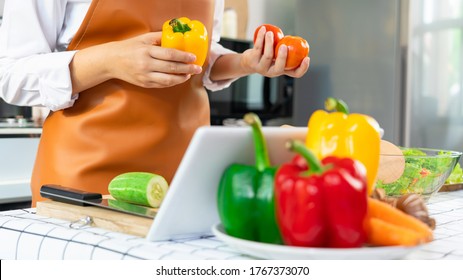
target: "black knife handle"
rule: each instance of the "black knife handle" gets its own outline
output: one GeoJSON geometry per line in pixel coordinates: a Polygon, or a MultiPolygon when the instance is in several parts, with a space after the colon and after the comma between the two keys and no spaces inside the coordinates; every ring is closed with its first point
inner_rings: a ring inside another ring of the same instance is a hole
{"type": "Polygon", "coordinates": [[[43,185],[40,190],[41,196],[45,198],[49,198],[55,201],[63,202],[81,206],[90,205],[85,203],[86,200],[95,200],[102,199],[102,195],[99,193],[93,193],[61,186],[59,185],[54,185],[51,184],[47,185],[43,185]]]}

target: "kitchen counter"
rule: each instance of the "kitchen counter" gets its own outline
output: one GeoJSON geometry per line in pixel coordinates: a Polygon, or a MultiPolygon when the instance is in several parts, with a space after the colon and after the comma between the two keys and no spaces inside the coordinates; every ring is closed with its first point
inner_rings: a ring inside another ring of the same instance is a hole
{"type": "MultiPolygon", "coordinates": [[[[69,222],[62,220],[35,215],[35,209],[22,209],[12,211],[0,212],[0,259],[143,259],[175,259],[179,260],[196,259],[219,259],[223,260],[252,259],[252,257],[244,255],[228,246],[213,236],[198,236],[193,238],[160,242],[150,242],[142,238],[87,226],[79,229],[72,229],[69,222]]],[[[436,219],[437,227],[434,233],[435,241],[424,245],[407,255],[406,259],[424,259],[445,260],[456,259],[463,260],[463,190],[458,191],[438,193],[429,201],[428,206],[431,215],[436,219]]]]}
{"type": "Polygon", "coordinates": [[[16,127],[0,126],[0,138],[22,137],[40,137],[42,132],[42,128],[38,126],[20,127],[16,127]]]}

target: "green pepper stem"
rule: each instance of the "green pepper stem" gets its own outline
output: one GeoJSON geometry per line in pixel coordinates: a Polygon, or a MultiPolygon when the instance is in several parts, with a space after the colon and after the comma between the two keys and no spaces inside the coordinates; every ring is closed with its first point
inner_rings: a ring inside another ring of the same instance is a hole
{"type": "Polygon", "coordinates": [[[179,32],[184,33],[188,31],[191,31],[191,28],[187,25],[189,24],[185,24],[178,19],[176,17],[169,22],[169,24],[173,29],[174,32],[179,32]]]}
{"type": "Polygon", "coordinates": [[[300,141],[296,140],[290,140],[286,143],[286,147],[290,150],[302,156],[306,161],[309,167],[309,172],[306,174],[319,174],[323,172],[324,170],[320,160],[300,141]]]}
{"type": "Polygon", "coordinates": [[[325,100],[325,109],[328,111],[333,111],[341,112],[345,114],[349,114],[349,110],[348,106],[343,100],[331,97],[330,97],[325,100]]]}
{"type": "Polygon", "coordinates": [[[262,125],[261,121],[257,115],[253,113],[247,113],[244,117],[244,121],[249,125],[250,125],[252,129],[254,145],[256,166],[257,170],[262,171],[270,166],[270,161],[269,157],[266,142],[262,130],[262,125]]]}

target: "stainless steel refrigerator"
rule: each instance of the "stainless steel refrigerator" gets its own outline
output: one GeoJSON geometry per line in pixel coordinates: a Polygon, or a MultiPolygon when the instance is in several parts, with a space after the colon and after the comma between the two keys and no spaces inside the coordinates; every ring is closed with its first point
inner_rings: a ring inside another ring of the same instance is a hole
{"type": "Polygon", "coordinates": [[[302,78],[295,80],[294,111],[293,121],[297,125],[306,125],[308,118],[314,110],[322,108],[324,99],[329,96],[339,97],[349,103],[352,112],[360,112],[373,116],[385,131],[384,139],[405,146],[423,147],[463,151],[463,0],[298,0],[295,13],[295,25],[296,33],[307,38],[311,47],[311,64],[309,72],[302,78]]]}
{"type": "Polygon", "coordinates": [[[308,119],[314,110],[323,108],[323,103],[326,97],[333,96],[345,100],[349,105],[352,112],[359,112],[371,115],[377,120],[385,131],[384,138],[396,143],[402,141],[401,135],[404,113],[402,106],[404,97],[402,93],[403,55],[401,44],[401,35],[403,31],[401,27],[402,16],[401,11],[402,7],[399,0],[299,0],[297,4],[296,17],[296,34],[308,39],[311,48],[310,53],[311,63],[309,72],[302,78],[295,81],[294,124],[299,125],[306,125],[308,119]]]}

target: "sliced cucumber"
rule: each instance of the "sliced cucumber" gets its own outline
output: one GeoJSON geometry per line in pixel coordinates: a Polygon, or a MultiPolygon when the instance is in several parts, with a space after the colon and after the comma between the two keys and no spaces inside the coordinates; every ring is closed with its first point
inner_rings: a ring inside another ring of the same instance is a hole
{"type": "Polygon", "coordinates": [[[118,200],[127,202],[156,208],[159,207],[168,189],[168,182],[161,176],[153,173],[143,172],[127,172],[119,175],[112,179],[109,185],[108,190],[112,197],[118,200]]]}

